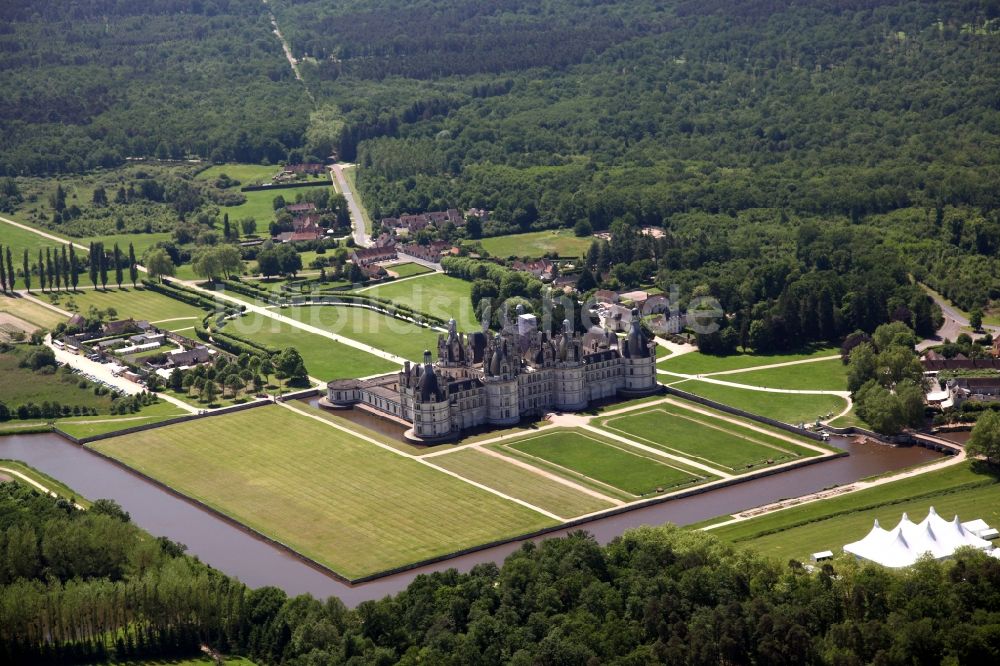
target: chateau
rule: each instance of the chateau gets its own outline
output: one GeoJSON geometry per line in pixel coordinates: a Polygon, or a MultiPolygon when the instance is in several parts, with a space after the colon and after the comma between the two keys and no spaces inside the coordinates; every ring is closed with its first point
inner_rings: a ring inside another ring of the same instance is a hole
{"type": "Polygon", "coordinates": [[[376,412],[411,425],[405,436],[417,442],[437,442],[452,439],[465,429],[483,425],[505,426],[518,423],[525,416],[541,416],[548,410],[583,410],[591,401],[616,397],[636,397],[656,393],[655,344],[642,330],[637,312],[625,337],[621,338],[607,330],[580,335],[565,321],[562,334],[553,335],[538,331],[536,318],[519,310],[516,328],[492,335],[487,328],[469,335],[458,333],[453,319],[446,334],[439,335],[437,363],[432,362],[431,351],[425,351],[422,364],[407,362],[400,372],[363,380],[338,380],[328,383],[326,405],[340,408],[360,404],[376,412]]]}

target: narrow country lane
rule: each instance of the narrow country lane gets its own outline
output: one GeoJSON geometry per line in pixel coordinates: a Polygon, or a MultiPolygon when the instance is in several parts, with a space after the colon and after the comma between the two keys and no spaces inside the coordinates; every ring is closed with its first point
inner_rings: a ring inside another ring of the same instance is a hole
{"type": "Polygon", "coordinates": [[[371,243],[366,227],[363,215],[354,193],[343,172],[344,168],[355,166],[347,163],[339,163],[330,166],[331,178],[337,185],[348,203],[355,243],[358,247],[369,247],[371,243]]]}

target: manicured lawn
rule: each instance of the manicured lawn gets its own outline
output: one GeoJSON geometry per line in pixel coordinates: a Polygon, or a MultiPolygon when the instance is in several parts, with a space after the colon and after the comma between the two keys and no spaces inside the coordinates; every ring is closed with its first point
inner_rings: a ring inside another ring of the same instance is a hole
{"type": "Polygon", "coordinates": [[[195,176],[196,180],[212,181],[224,173],[231,178],[240,181],[240,186],[269,183],[274,176],[281,171],[280,165],[269,165],[230,163],[226,164],[214,165],[200,172],[195,176]]]}
{"type": "Polygon", "coordinates": [[[601,419],[601,426],[608,430],[678,455],[682,455],[729,471],[740,472],[774,463],[786,462],[802,457],[818,455],[816,451],[799,446],[789,441],[717,418],[675,406],[663,404],[650,409],[601,419]]]}
{"type": "Polygon", "coordinates": [[[37,326],[44,328],[53,328],[60,323],[66,322],[68,318],[55,311],[33,302],[25,298],[16,298],[9,296],[0,296],[0,312],[5,312],[37,326]]]}
{"type": "Polygon", "coordinates": [[[639,496],[656,492],[658,488],[667,489],[700,480],[686,471],[640,452],[633,452],[577,431],[561,430],[507,443],[503,447],[516,450],[632,494],[639,496]]]}
{"type": "Polygon", "coordinates": [[[658,360],[657,362],[668,357],[672,355],[672,352],[667,348],[663,346],[658,344],[656,347],[656,356],[658,360]]]}
{"type": "MultiPolygon", "coordinates": [[[[818,417],[825,417],[829,414],[838,414],[848,405],[844,399],[836,395],[772,393],[732,387],[694,380],[687,380],[673,385],[677,388],[734,407],[756,414],[763,415],[788,423],[795,424],[814,421],[818,417]]],[[[737,381],[726,376],[727,381],[737,381]]],[[[661,381],[666,381],[664,377],[660,376],[661,381]]]]}
{"type": "Polygon", "coordinates": [[[243,317],[230,321],[223,330],[258,342],[274,348],[295,347],[302,356],[309,374],[324,381],[336,379],[360,377],[397,370],[401,367],[393,362],[362,350],[356,349],[320,335],[296,328],[291,325],[266,316],[251,313],[243,317]]]}
{"type": "Polygon", "coordinates": [[[431,272],[431,269],[416,263],[406,262],[407,263],[402,263],[385,266],[386,270],[397,275],[398,278],[404,278],[431,272]]]}
{"type": "Polygon", "coordinates": [[[86,389],[78,386],[82,376],[60,370],[50,374],[41,371],[35,372],[28,368],[19,368],[19,362],[28,349],[24,346],[16,346],[13,351],[0,353],[0,401],[12,409],[30,402],[40,406],[44,402],[54,402],[64,405],[95,408],[101,413],[107,413],[112,402],[109,395],[98,396],[93,393],[93,385],[88,383],[86,389]]]}
{"type": "Polygon", "coordinates": [[[208,418],[99,442],[94,447],[274,538],[352,579],[501,538],[512,537],[553,524],[543,515],[310,418],[274,405],[229,415],[208,418]]]}
{"type": "Polygon", "coordinates": [[[570,518],[612,507],[611,503],[591,496],[514,464],[496,457],[476,448],[460,450],[450,454],[429,459],[434,464],[457,473],[466,478],[478,482],[556,514],[564,518],[570,518]]]}
{"type": "Polygon", "coordinates": [[[537,258],[551,252],[556,252],[561,257],[581,257],[585,255],[594,239],[590,237],[578,237],[569,229],[548,230],[481,239],[482,247],[493,256],[505,258],[510,256],[537,258]]]}
{"type": "Polygon", "coordinates": [[[329,306],[287,307],[280,310],[280,314],[361,342],[413,361],[422,361],[423,350],[431,350],[436,360],[438,338],[440,332],[364,308],[329,306]]]}
{"type": "Polygon", "coordinates": [[[805,390],[828,390],[847,391],[847,367],[837,358],[822,361],[761,370],[754,370],[719,376],[720,379],[760,387],[805,390]]]}
{"type": "Polygon", "coordinates": [[[995,476],[974,472],[970,463],[961,463],[944,470],[932,472],[834,498],[787,509],[712,530],[720,538],[745,544],[782,561],[792,558],[806,560],[812,552],[829,550],[840,553],[843,545],[864,538],[876,518],[885,529],[894,528],[905,511],[915,523],[922,520],[932,505],[946,521],[957,514],[963,523],[980,517],[993,527],[1000,522],[1000,485],[995,476]]]}
{"type": "Polygon", "coordinates": [[[455,317],[459,330],[464,331],[480,330],[471,302],[471,283],[461,279],[441,274],[436,274],[396,283],[386,283],[363,291],[366,295],[390,300],[430,315],[448,319],[455,317]]]}
{"type": "Polygon", "coordinates": [[[70,293],[46,294],[35,293],[36,296],[51,302],[64,310],[74,311],[72,304],[76,305],[76,311],[85,314],[91,306],[101,310],[113,308],[117,311],[115,319],[125,319],[131,317],[137,320],[146,320],[153,322],[184,317],[189,317],[192,325],[206,314],[204,310],[159,293],[147,290],[142,287],[132,288],[123,284],[122,290],[110,284],[108,290],[92,289],[85,289],[70,293]]]}
{"type": "MultiPolygon", "coordinates": [[[[91,241],[103,241],[106,251],[112,251],[115,243],[118,243],[124,257],[128,257],[128,245],[132,242],[137,259],[141,261],[143,255],[148,248],[161,241],[168,241],[172,240],[172,234],[167,232],[144,234],[122,234],[91,237],[80,239],[73,239],[78,243],[88,247],[91,241]]],[[[85,283],[87,276],[81,276],[85,283]]]]}
{"type": "Polygon", "coordinates": [[[738,354],[727,356],[716,356],[693,352],[677,356],[660,363],[659,367],[664,370],[685,374],[706,374],[716,372],[740,369],[839,354],[839,348],[820,347],[798,353],[766,355],[754,354],[738,354]]]}

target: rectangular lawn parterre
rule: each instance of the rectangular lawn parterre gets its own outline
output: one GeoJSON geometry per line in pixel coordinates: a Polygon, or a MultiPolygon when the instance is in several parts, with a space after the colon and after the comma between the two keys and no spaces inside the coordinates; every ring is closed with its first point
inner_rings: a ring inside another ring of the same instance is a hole
{"type": "Polygon", "coordinates": [[[420,361],[424,350],[433,350],[436,359],[437,340],[440,332],[362,307],[318,305],[320,306],[292,307],[281,309],[281,314],[297,320],[332,332],[414,361],[420,361]]]}
{"type": "Polygon", "coordinates": [[[395,283],[387,283],[363,290],[364,295],[390,300],[399,304],[408,306],[419,312],[445,319],[455,318],[460,331],[479,330],[479,325],[471,301],[471,282],[442,274],[435,274],[395,283]]]}
{"type": "Polygon", "coordinates": [[[699,413],[673,405],[661,404],[653,408],[605,418],[601,420],[601,427],[652,446],[735,472],[740,472],[766,465],[770,461],[778,463],[819,454],[815,451],[769,434],[762,433],[721,418],[699,413]]]}
{"type": "Polygon", "coordinates": [[[362,377],[397,370],[401,367],[392,361],[359,349],[354,348],[324,336],[294,327],[290,324],[257,313],[250,313],[227,323],[222,330],[276,349],[295,347],[302,356],[308,372],[311,376],[326,381],[337,379],[362,377]]]}
{"type": "Polygon", "coordinates": [[[93,447],[277,540],[349,578],[354,579],[495,540],[512,537],[555,524],[546,516],[315,420],[279,406],[266,406],[228,415],[203,419],[102,441],[93,447]]]}
{"type": "Polygon", "coordinates": [[[701,480],[696,476],[665,460],[659,460],[638,450],[634,452],[578,431],[560,430],[506,443],[504,447],[535,457],[634,495],[639,496],[656,492],[658,488],[667,489],[701,480]]]}
{"type": "Polygon", "coordinates": [[[466,478],[480,483],[566,518],[570,518],[599,510],[611,508],[613,504],[587,494],[506,460],[484,452],[477,448],[466,448],[430,459],[433,464],[457,473],[466,478]]]}

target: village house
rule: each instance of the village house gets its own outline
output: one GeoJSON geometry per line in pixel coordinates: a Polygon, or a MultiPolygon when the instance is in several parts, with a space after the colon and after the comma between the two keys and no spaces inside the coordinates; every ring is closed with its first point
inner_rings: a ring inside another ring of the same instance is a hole
{"type": "Polygon", "coordinates": [[[356,265],[362,268],[380,262],[395,260],[397,256],[396,244],[391,244],[384,246],[375,246],[368,248],[354,248],[350,257],[352,262],[356,265]]]}
{"type": "Polygon", "coordinates": [[[435,241],[426,245],[422,245],[415,243],[407,244],[400,247],[400,252],[415,258],[432,263],[440,263],[442,254],[449,252],[452,245],[444,241],[435,241]]]}
{"type": "Polygon", "coordinates": [[[380,221],[381,225],[389,229],[394,233],[402,235],[414,234],[430,227],[439,227],[449,222],[457,226],[464,225],[464,219],[458,209],[448,209],[450,210],[415,214],[402,215],[397,218],[393,217],[384,218],[380,221]]]}
{"type": "Polygon", "coordinates": [[[289,204],[283,209],[293,215],[307,214],[315,211],[316,207],[315,203],[309,202],[299,203],[289,204]]]}
{"type": "Polygon", "coordinates": [[[545,282],[550,282],[558,275],[558,268],[555,262],[544,258],[542,259],[524,262],[519,260],[515,261],[511,264],[511,269],[522,272],[526,272],[545,282]]]}
{"type": "Polygon", "coordinates": [[[275,182],[285,182],[293,180],[300,176],[306,176],[310,175],[315,176],[325,174],[326,170],[325,165],[317,163],[307,163],[301,164],[287,165],[271,179],[275,182]]]}

